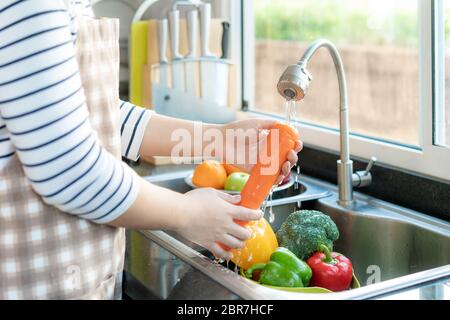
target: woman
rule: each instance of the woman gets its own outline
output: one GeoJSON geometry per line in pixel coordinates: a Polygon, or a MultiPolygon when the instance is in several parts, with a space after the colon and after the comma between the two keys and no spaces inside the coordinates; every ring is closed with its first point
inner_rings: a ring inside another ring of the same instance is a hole
{"type": "MultiPolygon", "coordinates": [[[[118,25],[116,19],[92,19],[90,7],[82,1],[74,1],[70,14],[62,1],[46,0],[0,0],[0,299],[104,299],[119,298],[124,255],[124,228],[173,230],[208,249],[219,257],[228,259],[231,255],[217,243],[222,243],[231,248],[239,248],[250,235],[248,230],[235,223],[233,219],[246,221],[259,219],[262,212],[233,205],[240,199],[214,190],[200,189],[181,194],[148,183],[120,161],[120,155],[132,160],[153,155],[170,155],[175,142],[171,141],[171,133],[178,128],[193,133],[194,123],[161,116],[118,99],[118,25]]],[[[264,128],[271,126],[271,121],[253,120],[237,122],[224,126],[204,125],[203,129],[264,128]]],[[[289,153],[289,161],[282,165],[284,175],[297,160],[296,153],[302,148],[299,141],[297,148],[289,153]]]]}

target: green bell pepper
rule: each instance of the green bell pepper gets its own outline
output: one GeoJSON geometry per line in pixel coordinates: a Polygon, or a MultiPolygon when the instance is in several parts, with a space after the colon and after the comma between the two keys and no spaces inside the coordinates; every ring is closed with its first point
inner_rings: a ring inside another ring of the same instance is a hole
{"type": "Polygon", "coordinates": [[[270,261],[266,263],[258,263],[254,265],[245,272],[245,274],[248,278],[252,278],[254,271],[262,270],[260,275],[259,282],[261,284],[284,287],[301,287],[308,286],[312,275],[311,269],[307,264],[286,248],[279,247],[271,254],[270,261]]]}

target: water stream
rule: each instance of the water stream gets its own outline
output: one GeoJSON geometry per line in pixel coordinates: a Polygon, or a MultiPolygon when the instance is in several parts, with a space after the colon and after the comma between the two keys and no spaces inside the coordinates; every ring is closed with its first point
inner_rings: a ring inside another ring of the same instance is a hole
{"type": "MultiPolygon", "coordinates": [[[[296,101],[290,100],[291,101],[286,101],[285,106],[285,119],[286,123],[296,128],[296,101]]],[[[269,194],[264,201],[261,207],[262,212],[266,215],[266,209],[268,209],[268,221],[272,224],[275,220],[275,215],[272,206],[268,204],[271,203],[273,199],[273,193],[276,186],[273,186],[269,194]]],[[[239,269],[236,265],[233,271],[237,273],[239,269]]],[[[221,263],[224,260],[216,259],[215,262],[221,263]]],[[[253,240],[256,236],[255,231],[251,236],[253,240]]],[[[247,260],[251,261],[252,257],[251,253],[247,260]]],[[[229,268],[229,264],[227,260],[226,268],[229,268]]]]}
{"type": "Polygon", "coordinates": [[[295,127],[296,111],[296,101],[294,100],[286,100],[285,105],[285,117],[286,123],[291,125],[295,127]]]}
{"type": "MultiPolygon", "coordinates": [[[[275,220],[275,215],[273,211],[272,205],[270,203],[269,208],[269,223],[273,223],[275,220]]],[[[275,186],[270,190],[270,192],[268,198],[269,198],[269,202],[272,202],[273,198],[273,193],[275,186]]]]}
{"type": "MultiPolygon", "coordinates": [[[[296,127],[296,101],[294,100],[287,100],[285,103],[285,119],[286,123],[292,126],[296,127]]],[[[273,223],[275,220],[275,215],[274,213],[271,205],[267,205],[268,202],[272,202],[274,188],[277,186],[274,186],[271,190],[268,196],[265,200],[261,208],[261,209],[264,213],[265,214],[267,207],[269,211],[269,218],[268,216],[269,222],[269,223],[273,223]]]]}

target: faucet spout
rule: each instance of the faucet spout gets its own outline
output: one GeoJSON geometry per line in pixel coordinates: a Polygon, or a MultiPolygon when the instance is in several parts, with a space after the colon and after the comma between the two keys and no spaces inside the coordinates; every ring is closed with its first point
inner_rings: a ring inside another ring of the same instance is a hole
{"type": "Polygon", "coordinates": [[[337,166],[339,193],[339,203],[342,205],[348,205],[352,203],[353,199],[353,163],[350,159],[349,144],[349,132],[348,99],[345,73],[341,57],[335,45],[328,40],[324,39],[320,39],[313,42],[307,49],[297,64],[288,66],[281,76],[277,85],[278,92],[287,100],[300,100],[304,98],[312,78],[311,74],[307,70],[307,65],[309,61],[318,49],[323,47],[326,48],[332,57],[336,70],[339,85],[340,105],[340,158],[337,162],[337,166]]]}

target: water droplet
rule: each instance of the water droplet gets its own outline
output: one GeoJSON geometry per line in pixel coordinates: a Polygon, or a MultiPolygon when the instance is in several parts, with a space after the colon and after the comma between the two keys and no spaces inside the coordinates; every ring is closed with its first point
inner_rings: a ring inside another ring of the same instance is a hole
{"type": "MultiPolygon", "coordinates": [[[[273,223],[275,220],[275,215],[273,211],[273,207],[271,204],[269,207],[269,223],[273,223]]],[[[269,199],[270,203],[272,202],[273,198],[273,194],[274,188],[272,188],[269,194],[269,199]]]]}
{"type": "Polygon", "coordinates": [[[263,202],[262,207],[261,205],[261,210],[263,213],[264,216],[265,214],[265,213],[267,206],[267,197],[263,202]]]}

